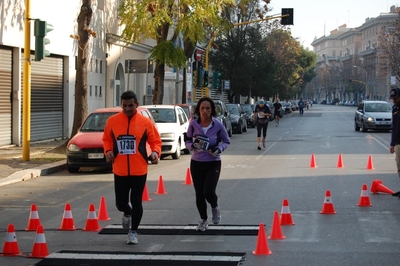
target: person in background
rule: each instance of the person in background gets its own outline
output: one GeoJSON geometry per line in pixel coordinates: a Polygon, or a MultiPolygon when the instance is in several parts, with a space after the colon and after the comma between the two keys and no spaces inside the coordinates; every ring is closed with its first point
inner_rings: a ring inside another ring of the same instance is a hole
{"type": "Polygon", "coordinates": [[[107,162],[113,162],[114,184],[116,206],[119,211],[123,212],[122,221],[122,227],[129,230],[127,244],[138,244],[137,230],[143,215],[142,196],[147,177],[148,169],[148,157],[146,149],[146,142],[150,145],[152,152],[150,156],[152,164],[157,164],[160,156],[162,143],[157,129],[150,119],[138,113],[136,109],[138,105],[137,97],[135,93],[131,91],[126,91],[121,96],[121,102],[122,112],[112,116],[107,120],[102,139],[105,156],[107,162]]]}
{"type": "MultiPolygon", "coordinates": [[[[395,87],[397,88],[392,88],[390,92],[390,100],[391,98],[393,102],[392,111],[392,122],[391,133],[390,150],[389,148],[390,153],[395,154],[395,159],[397,171],[398,176],[400,177],[400,88],[395,87]]],[[[395,193],[394,192],[393,196],[400,196],[400,191],[399,191],[395,193]]]]}
{"type": "Polygon", "coordinates": [[[220,175],[221,169],[221,153],[227,148],[230,143],[230,139],[224,125],[216,118],[217,114],[214,102],[210,97],[203,97],[198,102],[195,108],[194,113],[197,118],[191,121],[188,128],[185,142],[186,148],[192,151],[192,155],[190,165],[190,170],[195,191],[196,205],[201,219],[195,231],[205,231],[208,227],[207,202],[211,205],[212,217],[212,222],[217,225],[221,220],[221,211],[218,202],[218,197],[216,193],[216,189],[220,175]]]}
{"type": "Polygon", "coordinates": [[[268,124],[269,117],[272,116],[270,109],[267,104],[266,105],[264,100],[260,100],[258,104],[256,105],[254,113],[252,119],[253,122],[256,116],[257,118],[257,123],[256,121],[257,127],[257,141],[258,145],[256,149],[261,150],[261,142],[262,142],[263,149],[264,148],[266,148],[266,140],[268,124]],[[261,135],[263,136],[261,141],[261,135]]]}
{"type": "Polygon", "coordinates": [[[279,124],[279,121],[282,108],[281,102],[280,104],[278,97],[275,101],[274,105],[273,103],[274,112],[274,116],[276,124],[276,128],[279,124]]]}
{"type": "Polygon", "coordinates": [[[303,100],[302,99],[301,97],[298,103],[299,111],[300,116],[302,116],[304,112],[304,108],[305,104],[303,100]]]}

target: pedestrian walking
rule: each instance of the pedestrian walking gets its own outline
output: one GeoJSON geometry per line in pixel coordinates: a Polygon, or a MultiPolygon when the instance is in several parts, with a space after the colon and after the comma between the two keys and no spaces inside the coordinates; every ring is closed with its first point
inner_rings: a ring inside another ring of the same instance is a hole
{"type": "Polygon", "coordinates": [[[129,230],[127,244],[138,244],[137,230],[143,215],[142,196],[147,177],[148,169],[148,157],[146,147],[146,142],[150,145],[152,152],[150,156],[152,164],[157,164],[160,156],[162,143],[158,131],[151,120],[137,112],[138,103],[136,94],[131,91],[127,91],[121,94],[121,102],[122,112],[112,116],[107,120],[103,135],[103,146],[107,162],[112,162],[114,177],[114,185],[116,206],[119,211],[123,212],[122,221],[122,227],[129,230]]]}
{"type": "Polygon", "coordinates": [[[282,108],[282,106],[280,102],[279,103],[279,99],[276,99],[274,105],[273,103],[274,113],[274,118],[276,123],[276,127],[279,126],[279,120],[281,116],[282,108]]]}
{"type": "MultiPolygon", "coordinates": [[[[391,139],[390,144],[390,150],[389,148],[390,153],[395,154],[395,159],[397,171],[398,176],[400,177],[400,88],[395,87],[397,88],[392,88],[390,92],[390,98],[393,101],[392,114],[391,139]]],[[[400,191],[393,194],[395,196],[400,196],[400,191]]]]}
{"type": "Polygon", "coordinates": [[[266,149],[266,140],[269,117],[273,115],[272,114],[268,105],[266,105],[264,100],[260,100],[258,104],[256,105],[254,113],[252,118],[252,122],[257,116],[257,123],[256,121],[257,131],[257,145],[258,143],[257,149],[261,151],[261,142],[264,149],[265,147],[266,149]],[[261,136],[262,134],[262,138],[261,140],[261,136]]]}
{"type": "Polygon", "coordinates": [[[191,121],[188,128],[185,142],[186,148],[192,151],[190,166],[190,170],[195,191],[196,205],[201,219],[195,231],[205,231],[208,227],[207,202],[211,205],[212,217],[212,222],[217,225],[221,220],[221,211],[218,202],[218,197],[216,193],[216,189],[220,175],[221,169],[221,153],[227,148],[230,143],[230,139],[224,126],[216,117],[217,113],[214,101],[208,97],[203,97],[198,102],[193,113],[198,118],[191,121]]]}
{"type": "Polygon", "coordinates": [[[302,99],[301,97],[298,103],[299,111],[300,116],[302,116],[304,112],[304,108],[305,104],[303,100],[302,99]]]}

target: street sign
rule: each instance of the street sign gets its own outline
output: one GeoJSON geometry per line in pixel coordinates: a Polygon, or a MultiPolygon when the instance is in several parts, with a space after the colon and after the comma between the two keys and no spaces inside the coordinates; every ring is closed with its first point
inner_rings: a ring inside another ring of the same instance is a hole
{"type": "Polygon", "coordinates": [[[223,87],[222,85],[223,90],[230,90],[230,80],[223,80],[222,83],[223,87]]]}
{"type": "Polygon", "coordinates": [[[152,60],[140,59],[127,59],[129,60],[125,60],[125,73],[153,73],[153,62],[152,60]]]}
{"type": "Polygon", "coordinates": [[[202,55],[202,51],[198,49],[196,51],[196,59],[197,61],[201,61],[202,55]]]}

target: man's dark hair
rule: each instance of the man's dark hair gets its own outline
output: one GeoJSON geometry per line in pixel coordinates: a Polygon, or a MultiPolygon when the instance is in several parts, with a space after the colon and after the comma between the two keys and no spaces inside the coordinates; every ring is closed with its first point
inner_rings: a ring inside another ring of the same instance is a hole
{"type": "Polygon", "coordinates": [[[132,91],[126,91],[122,93],[121,98],[121,103],[123,99],[124,100],[129,100],[134,99],[134,102],[137,103],[138,101],[137,102],[137,97],[135,93],[132,91]]]}
{"type": "Polygon", "coordinates": [[[200,117],[200,106],[202,102],[206,101],[210,102],[211,108],[211,115],[212,117],[216,117],[217,116],[216,107],[214,101],[209,97],[204,97],[200,99],[196,105],[194,112],[195,115],[199,117],[200,117]]]}

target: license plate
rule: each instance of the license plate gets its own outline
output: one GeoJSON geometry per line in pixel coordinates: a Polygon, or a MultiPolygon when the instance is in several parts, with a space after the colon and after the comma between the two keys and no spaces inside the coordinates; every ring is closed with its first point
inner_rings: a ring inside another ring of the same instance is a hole
{"type": "Polygon", "coordinates": [[[100,159],[104,158],[104,154],[102,153],[89,153],[88,156],[89,159],[100,159]]]}

